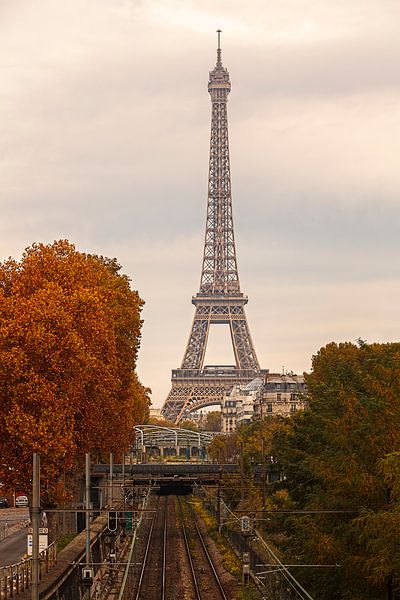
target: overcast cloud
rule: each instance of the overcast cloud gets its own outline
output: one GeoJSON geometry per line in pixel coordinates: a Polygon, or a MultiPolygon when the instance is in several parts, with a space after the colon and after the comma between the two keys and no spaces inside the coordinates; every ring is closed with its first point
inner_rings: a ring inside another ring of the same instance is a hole
{"type": "MultiPolygon", "coordinates": [[[[248,319],[261,365],[272,370],[308,371],[313,353],[332,340],[392,341],[400,339],[400,203],[400,72],[399,1],[393,0],[287,0],[278,2],[122,0],[1,0],[0,5],[0,258],[20,257],[25,246],[67,237],[78,249],[116,257],[146,302],[139,370],[143,383],[153,388],[154,405],[161,405],[170,387],[170,370],[180,365],[195,308],[189,302],[199,285],[206,202],[210,109],[207,87],[208,73],[215,61],[216,28],[223,28],[223,60],[230,72],[233,87],[228,106],[235,229],[242,291],[249,296],[248,319]]],[[[207,360],[213,363],[231,361],[222,327],[213,333],[207,360]]]]}

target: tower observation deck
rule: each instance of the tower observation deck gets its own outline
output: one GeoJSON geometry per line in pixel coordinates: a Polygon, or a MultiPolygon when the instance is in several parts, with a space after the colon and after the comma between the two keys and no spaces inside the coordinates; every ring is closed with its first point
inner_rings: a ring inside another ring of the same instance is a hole
{"type": "Polygon", "coordinates": [[[162,414],[177,423],[187,411],[191,412],[202,407],[221,404],[223,395],[231,390],[234,385],[243,385],[256,378],[264,377],[268,371],[260,368],[248,325],[244,308],[249,299],[241,293],[237,264],[233,222],[227,112],[227,102],[231,87],[229,72],[222,64],[222,53],[220,43],[220,31],[218,31],[217,63],[209,75],[208,89],[211,99],[211,126],[206,226],[200,286],[199,292],[191,298],[196,310],[181,367],[172,371],[172,388],[162,408],[162,414]],[[204,366],[204,362],[210,326],[216,324],[229,324],[235,360],[235,366],[204,366]]]}

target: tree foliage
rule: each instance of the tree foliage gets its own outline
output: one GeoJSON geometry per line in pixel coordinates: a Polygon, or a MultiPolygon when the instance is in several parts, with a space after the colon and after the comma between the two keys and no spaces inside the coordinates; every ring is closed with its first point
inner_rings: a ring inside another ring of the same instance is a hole
{"type": "Polygon", "coordinates": [[[301,507],[322,510],[354,510],[355,514],[311,516],[289,520],[288,531],[293,555],[299,556],[299,548],[302,560],[342,565],[335,573],[304,574],[322,599],[348,598],[355,599],[386,598],[387,584],[400,576],[398,555],[393,539],[399,532],[400,523],[398,507],[399,471],[397,459],[400,446],[400,344],[367,344],[359,341],[358,345],[350,344],[329,344],[314,357],[312,373],[307,377],[309,396],[309,411],[294,416],[287,435],[276,440],[275,451],[284,468],[287,479],[284,484],[289,490],[291,496],[301,507]]]}
{"type": "Polygon", "coordinates": [[[219,411],[210,411],[206,416],[205,422],[203,428],[205,431],[209,431],[216,432],[221,431],[221,412],[219,411]]]}
{"type": "Polygon", "coordinates": [[[42,457],[42,478],[49,497],[61,498],[65,492],[65,477],[88,450],[99,460],[108,451],[120,452],[128,448],[135,422],[144,420],[148,413],[149,391],[140,384],[135,371],[141,328],[140,311],[143,303],[137,292],[130,289],[129,278],[119,273],[120,267],[115,259],[81,253],[65,240],[50,245],[36,244],[26,250],[20,262],[10,259],[0,264],[0,449],[1,455],[0,478],[4,483],[29,490],[32,451],[39,451],[42,457]]]}
{"type": "MultiPolygon", "coordinates": [[[[335,568],[297,568],[295,574],[314,597],[320,600],[381,600],[394,598],[390,590],[400,588],[400,556],[398,544],[400,530],[400,344],[370,344],[360,339],[357,343],[330,344],[320,350],[313,360],[312,372],[306,378],[308,390],[308,409],[285,419],[265,419],[242,428],[233,435],[214,439],[210,451],[215,460],[222,456],[227,460],[239,461],[240,452],[245,465],[263,463],[271,476],[267,488],[266,509],[303,510],[306,514],[272,514],[260,526],[286,564],[315,564],[339,566],[335,568]]],[[[248,508],[261,508],[260,484],[248,473],[248,489],[252,504],[246,499],[248,508]]],[[[229,499],[239,505],[238,494],[228,490],[229,499]]]]}
{"type": "Polygon", "coordinates": [[[198,426],[196,422],[192,420],[188,419],[183,419],[185,420],[181,420],[178,426],[184,429],[190,430],[193,431],[198,431],[198,426]]]}
{"type": "Polygon", "coordinates": [[[148,424],[153,425],[161,427],[167,427],[172,428],[176,427],[175,423],[173,421],[160,417],[149,417],[148,421],[145,422],[148,424]]]}

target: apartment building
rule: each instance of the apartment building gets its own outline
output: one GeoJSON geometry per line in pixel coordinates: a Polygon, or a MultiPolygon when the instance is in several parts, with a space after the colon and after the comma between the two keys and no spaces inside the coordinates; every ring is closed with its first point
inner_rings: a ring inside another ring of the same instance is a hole
{"type": "Polygon", "coordinates": [[[303,375],[297,375],[293,373],[279,374],[270,373],[266,376],[261,394],[255,399],[254,408],[254,418],[261,418],[270,415],[276,415],[287,416],[299,410],[304,410],[306,406],[306,385],[303,375]]]}
{"type": "Polygon", "coordinates": [[[254,408],[258,396],[261,392],[263,385],[263,379],[255,379],[243,387],[237,385],[233,387],[232,391],[223,397],[221,408],[221,431],[227,433],[234,432],[240,425],[250,423],[254,417],[254,408]]]}
{"type": "Polygon", "coordinates": [[[287,416],[294,413],[298,410],[303,410],[306,406],[306,387],[304,376],[291,373],[281,374],[274,373],[266,375],[265,380],[255,379],[245,386],[235,386],[230,393],[224,396],[221,407],[221,418],[222,432],[228,433],[233,432],[242,424],[250,423],[254,419],[272,415],[287,416]]]}

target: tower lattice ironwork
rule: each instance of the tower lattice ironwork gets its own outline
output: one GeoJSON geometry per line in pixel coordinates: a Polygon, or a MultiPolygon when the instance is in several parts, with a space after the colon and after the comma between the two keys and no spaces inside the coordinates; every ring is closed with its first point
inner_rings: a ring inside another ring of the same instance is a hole
{"type": "Polygon", "coordinates": [[[220,404],[224,393],[229,392],[234,385],[247,383],[255,378],[264,376],[268,371],[261,370],[250,334],[244,308],[249,299],[241,293],[237,265],[233,224],[227,112],[227,101],[231,86],[228,70],[222,64],[220,41],[220,31],[218,31],[218,44],[216,65],[209,75],[208,89],[212,104],[207,213],[200,291],[191,299],[196,308],[192,326],[181,367],[172,371],[172,388],[161,411],[165,417],[178,422],[185,413],[206,406],[220,404]],[[231,366],[204,366],[204,362],[209,332],[211,324],[229,324],[236,365],[231,366]]]}

